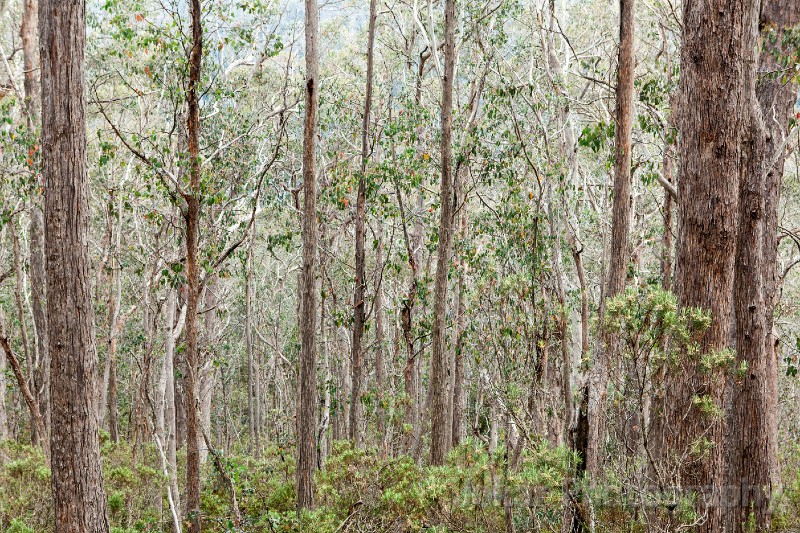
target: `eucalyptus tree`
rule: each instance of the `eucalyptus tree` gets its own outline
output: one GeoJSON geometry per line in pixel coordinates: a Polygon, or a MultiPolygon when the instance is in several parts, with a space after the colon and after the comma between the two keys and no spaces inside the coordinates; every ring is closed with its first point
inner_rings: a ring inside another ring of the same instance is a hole
{"type": "Polygon", "coordinates": [[[52,411],[51,453],[52,457],[52,483],[56,529],[65,532],[109,532],[107,505],[101,470],[97,413],[97,356],[95,344],[93,307],[91,298],[88,235],[89,209],[86,158],[85,4],[79,0],[64,2],[43,0],[40,5],[39,27],[42,81],[42,138],[43,176],[47,187],[45,195],[45,238],[47,285],[47,314],[50,366],[50,400],[52,411]]]}

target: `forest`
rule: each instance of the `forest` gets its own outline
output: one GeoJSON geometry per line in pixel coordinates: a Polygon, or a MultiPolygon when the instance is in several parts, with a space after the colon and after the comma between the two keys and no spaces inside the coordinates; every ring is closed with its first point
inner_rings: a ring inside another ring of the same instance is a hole
{"type": "Polygon", "coordinates": [[[560,532],[800,532],[800,192],[800,0],[31,0],[0,1],[0,533],[261,532],[560,532]]]}

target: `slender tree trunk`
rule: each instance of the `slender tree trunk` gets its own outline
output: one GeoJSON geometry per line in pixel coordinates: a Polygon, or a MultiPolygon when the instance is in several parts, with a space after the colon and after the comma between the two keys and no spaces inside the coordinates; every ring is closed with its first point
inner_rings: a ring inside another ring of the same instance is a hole
{"type": "Polygon", "coordinates": [[[116,210],[117,224],[117,231],[114,237],[114,208],[115,192],[112,190],[109,202],[109,246],[111,247],[108,267],[111,271],[109,291],[110,295],[108,302],[108,331],[106,356],[108,373],[106,383],[106,403],[102,406],[107,409],[108,421],[108,427],[111,441],[117,443],[119,438],[118,432],[117,383],[116,374],[118,337],[122,329],[121,301],[122,293],[121,274],[119,270],[119,264],[115,256],[120,251],[121,233],[121,213],[122,205],[120,200],[116,210]],[[111,244],[112,236],[115,240],[111,244]]]}
{"type": "MultiPolygon", "coordinates": [[[[612,211],[612,224],[609,268],[600,304],[599,316],[604,316],[605,299],[613,297],[624,289],[630,256],[629,241],[631,210],[631,176],[633,101],[635,68],[634,47],[634,0],[620,0],[620,14],[618,66],[616,96],[616,108],[614,184],[612,211]]],[[[607,387],[610,358],[615,350],[611,338],[605,338],[598,345],[590,374],[587,413],[589,431],[585,456],[586,471],[594,478],[599,472],[599,447],[602,436],[601,422],[607,387]]],[[[623,437],[628,440],[626,433],[623,437]]]]}
{"type": "MultiPolygon", "coordinates": [[[[777,337],[773,334],[775,307],[778,297],[777,251],[778,210],[786,153],[785,144],[788,140],[790,119],[794,110],[798,83],[786,83],[786,78],[774,76],[772,65],[775,60],[774,51],[769,49],[766,43],[761,53],[759,69],[761,76],[756,90],[767,132],[765,160],[775,164],[766,166],[765,171],[764,261],[766,330],[768,349],[767,379],[769,391],[767,396],[770,402],[767,409],[767,415],[770,419],[769,431],[773,449],[777,449],[778,424],[777,419],[778,378],[777,367],[777,337]]],[[[800,22],[800,4],[787,0],[763,0],[760,25],[776,29],[779,43],[786,29],[796,27],[800,22]]],[[[772,480],[779,480],[777,457],[773,456],[772,480]]]]}
{"type": "Polygon", "coordinates": [[[383,305],[383,275],[384,267],[382,226],[378,220],[378,228],[376,255],[376,269],[374,305],[376,335],[375,366],[375,374],[378,406],[377,407],[377,440],[382,451],[385,449],[386,436],[386,413],[383,405],[386,382],[386,363],[384,357],[386,347],[385,328],[384,324],[385,318],[385,311],[383,305]]]}
{"type": "MultiPolygon", "coordinates": [[[[746,124],[748,82],[754,74],[759,5],[755,1],[691,0],[684,3],[683,36],[678,112],[679,146],[678,233],[676,255],[675,285],[680,305],[700,308],[711,312],[712,323],[701,339],[701,354],[730,347],[733,300],[740,173],[742,158],[742,132],[746,124]]],[[[698,510],[709,515],[699,531],[721,531],[719,507],[712,504],[719,499],[723,450],[723,420],[706,410],[694,399],[701,397],[721,407],[724,379],[719,370],[707,371],[700,366],[697,355],[683,354],[678,368],[669,368],[665,374],[664,398],[654,404],[654,436],[656,440],[656,459],[662,472],[674,467],[677,479],[666,480],[684,487],[700,487],[703,492],[698,498],[698,510]]]]}
{"type": "Polygon", "coordinates": [[[252,284],[253,236],[251,236],[250,246],[248,247],[245,277],[245,339],[247,351],[248,369],[248,418],[249,440],[248,446],[250,454],[258,457],[260,447],[257,411],[258,399],[256,393],[258,382],[258,377],[256,369],[254,350],[254,339],[252,331],[252,284]]]}
{"type": "Polygon", "coordinates": [[[316,279],[318,226],[316,208],[316,180],[315,153],[319,91],[318,65],[319,59],[318,41],[319,13],[316,0],[305,0],[305,54],[306,64],[304,133],[303,142],[303,187],[304,197],[302,227],[303,259],[300,288],[301,307],[299,319],[299,329],[301,344],[299,366],[299,395],[296,438],[297,446],[297,512],[313,508],[313,474],[316,464],[316,419],[317,388],[316,361],[317,308],[316,279]]]}
{"type": "Polygon", "coordinates": [[[444,45],[444,73],[442,81],[441,130],[441,187],[440,191],[441,205],[436,280],[435,278],[430,386],[432,393],[431,416],[431,464],[438,465],[443,464],[452,444],[452,416],[449,408],[451,395],[449,388],[450,381],[446,342],[448,277],[453,248],[456,200],[453,180],[452,139],[453,83],[456,56],[455,43],[455,0],[445,0],[444,45]]]}
{"type": "MultiPolygon", "coordinates": [[[[614,297],[624,289],[631,254],[629,241],[632,204],[631,164],[632,160],[632,130],[634,110],[635,46],[635,0],[620,0],[620,34],[616,96],[615,159],[615,175],[612,211],[612,231],[610,261],[605,298],[614,297]]],[[[634,408],[630,402],[625,402],[621,414],[621,438],[628,463],[632,462],[638,450],[641,424],[638,407],[634,408]]],[[[627,398],[635,397],[638,383],[637,369],[633,360],[627,360],[621,365],[625,370],[623,392],[627,398]]],[[[609,357],[618,358],[618,341],[614,338],[607,338],[604,357],[605,373],[612,366],[609,357]]],[[[590,435],[595,435],[595,426],[598,422],[598,415],[590,418],[591,427],[590,435]]],[[[608,375],[601,377],[600,384],[604,390],[608,375]]],[[[606,309],[601,301],[601,317],[606,309]]],[[[596,445],[589,446],[596,453],[596,445]]],[[[598,461],[593,458],[595,467],[598,461]]],[[[598,472],[590,470],[594,475],[598,472]]]]}
{"type": "MultiPolygon", "coordinates": [[[[673,262],[672,258],[673,252],[673,225],[674,203],[672,195],[665,191],[664,198],[663,231],[661,243],[661,267],[662,289],[666,291],[671,290],[672,272],[673,262]]],[[[664,177],[669,183],[674,184],[672,177],[673,172],[672,151],[667,143],[664,153],[663,168],[664,177]]]]}
{"type": "MultiPolygon", "coordinates": [[[[452,446],[457,448],[466,435],[464,424],[466,405],[464,345],[466,326],[466,317],[467,313],[466,304],[466,260],[461,256],[459,267],[459,276],[456,309],[457,316],[456,320],[455,345],[453,357],[452,418],[452,446]]],[[[465,202],[461,208],[460,233],[460,241],[466,240],[467,235],[467,219],[465,202]]],[[[466,202],[462,191],[461,199],[466,202]]]]}
{"type": "MultiPolygon", "coordinates": [[[[31,201],[29,237],[31,301],[36,338],[36,354],[34,367],[31,372],[31,384],[45,422],[45,426],[49,435],[49,403],[48,399],[49,377],[49,367],[45,291],[46,283],[44,246],[44,220],[42,208],[44,182],[41,179],[41,174],[37,174],[37,184],[31,201]]],[[[40,126],[40,88],[37,77],[39,62],[39,55],[37,38],[38,6],[37,0],[25,0],[23,6],[23,16],[20,31],[23,53],[24,85],[27,113],[28,129],[32,131],[40,126]]]]}
{"type": "Polygon", "coordinates": [[[85,68],[84,50],[86,34],[85,5],[82,0],[41,0],[39,20],[42,67],[42,141],[43,175],[46,184],[45,207],[47,314],[51,376],[52,433],[51,437],[53,502],[56,531],[67,533],[109,533],[107,506],[101,471],[97,411],[97,358],[94,334],[94,316],[91,296],[88,241],[89,225],[88,182],[86,169],[85,68]]]}
{"type": "MultiPolygon", "coordinates": [[[[5,354],[3,361],[7,360],[12,369],[23,397],[29,409],[31,421],[31,429],[32,435],[39,435],[40,438],[45,436],[45,431],[44,420],[38,408],[38,404],[25,379],[18,359],[11,348],[9,340],[5,333],[5,329],[4,318],[0,309],[0,344],[5,354]]],[[[43,447],[45,452],[45,456],[49,458],[49,450],[45,440],[41,440],[34,445],[43,447]]],[[[5,431],[7,427],[0,427],[0,431],[5,431]]],[[[6,421],[3,418],[2,422],[5,426],[6,421]]],[[[3,406],[3,416],[5,416],[4,405],[3,406]]]]}
{"type": "MultiPolygon", "coordinates": [[[[182,328],[181,318],[175,326],[176,296],[173,291],[169,291],[167,295],[165,323],[165,356],[162,373],[163,393],[163,419],[161,419],[160,432],[166,451],[166,456],[173,507],[177,515],[181,515],[180,493],[178,483],[175,396],[175,373],[177,369],[174,358],[175,342],[182,328]]],[[[184,306],[182,316],[185,320],[186,307],[184,306]]]]}
{"type": "Polygon", "coordinates": [[[349,438],[354,441],[357,448],[363,444],[363,438],[360,428],[363,421],[363,405],[361,401],[363,372],[363,338],[365,322],[365,241],[366,175],[369,158],[369,133],[372,99],[374,51],[377,11],[377,0],[370,0],[366,78],[366,89],[361,137],[361,165],[356,204],[355,235],[355,260],[354,319],[352,337],[352,391],[349,426],[349,438]]]}
{"type": "Polygon", "coordinates": [[[188,533],[199,533],[201,529],[200,500],[201,487],[200,472],[200,441],[202,437],[200,428],[198,387],[200,370],[198,340],[198,311],[200,295],[198,249],[200,205],[199,197],[200,193],[199,112],[199,86],[201,75],[203,36],[201,21],[202,14],[200,0],[191,0],[192,46],[189,57],[189,77],[187,91],[188,117],[187,122],[187,132],[190,180],[189,191],[185,196],[186,206],[184,214],[186,236],[187,289],[186,342],[185,358],[187,370],[185,380],[186,430],[187,448],[187,511],[189,520],[187,529],[188,533]]]}
{"type": "MultiPolygon", "coordinates": [[[[10,230],[12,240],[13,258],[15,277],[15,289],[14,293],[20,330],[24,361],[31,361],[28,346],[28,340],[23,300],[24,288],[24,275],[21,262],[21,253],[15,225],[11,223],[10,230]]],[[[47,448],[44,443],[47,434],[43,432],[45,424],[39,424],[39,416],[38,401],[30,402],[24,391],[32,389],[35,384],[34,376],[35,368],[30,364],[28,381],[24,378],[21,372],[17,375],[18,362],[15,367],[14,362],[9,360],[25,399],[29,412],[31,445],[47,448]]]]}

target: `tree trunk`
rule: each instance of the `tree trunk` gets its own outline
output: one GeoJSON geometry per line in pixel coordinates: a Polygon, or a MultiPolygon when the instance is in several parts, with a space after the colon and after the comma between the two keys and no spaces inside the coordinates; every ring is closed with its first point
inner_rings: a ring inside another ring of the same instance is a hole
{"type": "Polygon", "coordinates": [[[375,367],[375,373],[377,397],[377,440],[383,453],[386,440],[386,413],[383,405],[386,375],[384,356],[386,345],[384,324],[385,312],[383,305],[383,271],[384,271],[382,226],[378,220],[376,259],[376,268],[374,306],[376,334],[375,367]]]}
{"type": "MultiPolygon", "coordinates": [[[[466,332],[466,317],[467,313],[466,304],[466,260],[461,256],[459,267],[459,276],[456,309],[456,318],[455,345],[453,356],[452,418],[452,426],[451,435],[453,447],[457,447],[466,436],[464,421],[466,406],[465,373],[464,343],[466,332]]],[[[460,225],[460,240],[464,241],[467,236],[467,219],[465,198],[462,191],[461,197],[463,202],[460,225]]]]}
{"type": "MultiPolygon", "coordinates": [[[[31,431],[32,435],[39,435],[42,440],[34,445],[44,447],[45,456],[49,458],[49,450],[45,440],[43,440],[45,433],[44,421],[35,398],[28,385],[25,379],[18,359],[11,349],[10,343],[5,333],[4,317],[0,309],[0,344],[5,354],[3,362],[7,360],[12,369],[23,397],[29,409],[31,421],[31,431]]],[[[0,428],[0,432],[7,431],[5,416],[5,406],[3,397],[2,413],[3,418],[0,422],[4,425],[0,428]]],[[[3,434],[2,438],[5,439],[7,435],[3,434]]],[[[2,368],[5,369],[5,363],[2,368]]],[[[3,396],[5,391],[3,388],[3,396]]]]}
{"type": "MultiPolygon", "coordinates": [[[[759,5],[754,2],[711,0],[690,0],[684,4],[683,40],[677,121],[681,135],[679,141],[678,233],[674,282],[680,305],[700,308],[711,312],[712,322],[701,339],[701,354],[730,347],[740,174],[742,158],[741,133],[745,125],[748,80],[754,75],[755,52],[759,5]]],[[[657,449],[656,458],[660,469],[674,468],[678,479],[663,480],[686,487],[700,487],[704,493],[698,495],[698,510],[709,514],[700,531],[720,530],[720,508],[712,505],[720,486],[723,424],[719,417],[702,409],[696,398],[702,397],[721,406],[724,381],[719,370],[709,372],[702,369],[697,354],[682,354],[678,368],[667,369],[663,397],[654,402],[654,434],[657,449]],[[705,452],[695,453],[691,451],[705,448],[705,452]],[[711,494],[705,493],[712,486],[711,494]]]]}
{"type": "MultiPolygon", "coordinates": [[[[14,268],[15,276],[15,289],[14,293],[20,330],[24,361],[31,361],[29,349],[23,300],[24,288],[24,275],[21,260],[21,253],[15,224],[11,223],[10,228],[12,243],[14,268]]],[[[37,419],[39,415],[38,402],[31,403],[25,394],[26,404],[29,409],[31,445],[44,447],[44,441],[46,437],[43,424],[39,425],[37,419]]],[[[25,380],[21,371],[17,378],[21,391],[33,389],[35,368],[30,364],[28,380],[25,380]]],[[[12,367],[16,373],[16,369],[12,362],[12,367]]]]}
{"type": "MultiPolygon", "coordinates": [[[[624,289],[631,254],[629,242],[631,211],[632,178],[631,173],[632,149],[632,129],[634,110],[635,57],[634,52],[635,30],[635,0],[620,0],[620,38],[618,56],[618,78],[616,90],[615,175],[612,211],[612,227],[610,265],[604,298],[614,297],[624,289]]],[[[638,449],[641,431],[641,423],[638,407],[633,407],[629,401],[621,413],[621,438],[624,443],[624,450],[628,463],[632,461],[638,449]]],[[[633,361],[626,360],[621,366],[625,371],[623,391],[626,398],[635,397],[638,382],[637,369],[633,361]]],[[[609,371],[611,361],[608,357],[619,358],[617,338],[606,338],[605,355],[601,349],[598,354],[602,359],[605,372],[609,371]]],[[[595,417],[590,416],[590,436],[601,437],[594,427],[599,423],[599,412],[595,412],[595,417]]],[[[600,397],[604,399],[603,392],[608,378],[607,374],[600,379],[600,397]]],[[[604,315],[605,305],[601,301],[600,317],[604,315]]],[[[590,445],[590,449],[596,454],[597,445],[590,445]]],[[[592,464],[597,467],[597,457],[592,457],[592,464]]],[[[597,474],[597,470],[589,470],[593,474],[597,474]]]]}
{"type": "Polygon", "coordinates": [[[453,181],[452,140],[453,82],[456,56],[455,43],[455,0],[445,0],[444,45],[444,74],[442,80],[441,129],[441,185],[440,194],[441,204],[437,266],[434,293],[434,312],[433,317],[430,386],[432,394],[431,411],[431,465],[443,465],[452,444],[452,416],[450,410],[451,392],[449,388],[450,381],[446,342],[448,277],[453,247],[456,199],[453,181]]]}
{"type": "MultiPolygon", "coordinates": [[[[46,429],[49,433],[49,403],[48,399],[49,377],[49,367],[45,291],[46,286],[44,244],[44,221],[41,202],[44,184],[39,173],[30,208],[29,249],[31,302],[36,339],[35,365],[31,370],[31,385],[44,418],[46,429]]],[[[39,65],[39,55],[37,38],[38,0],[24,0],[23,15],[20,31],[23,52],[24,88],[27,110],[28,129],[33,131],[40,125],[40,88],[37,78],[37,72],[39,65]]]]}
{"type": "Polygon", "coordinates": [[[186,306],[182,310],[182,318],[175,324],[176,295],[170,290],[167,295],[164,337],[165,335],[165,356],[160,383],[162,391],[163,404],[160,408],[162,413],[158,426],[162,442],[166,448],[165,453],[168,471],[172,504],[176,514],[180,516],[181,512],[180,493],[178,485],[177,450],[176,434],[175,381],[174,377],[177,369],[174,359],[175,342],[183,326],[182,322],[185,318],[186,306]]]}
{"type": "Polygon", "coordinates": [[[185,358],[187,370],[185,380],[185,388],[187,457],[187,511],[189,520],[187,529],[188,533],[199,533],[201,529],[200,502],[201,485],[200,472],[200,440],[202,436],[200,428],[198,388],[199,376],[198,321],[197,317],[200,296],[198,254],[200,203],[199,197],[200,193],[199,112],[199,86],[201,74],[203,38],[200,0],[191,0],[192,46],[189,57],[189,77],[187,91],[188,114],[187,123],[187,134],[189,158],[190,188],[184,199],[187,205],[184,211],[186,240],[187,286],[186,346],[185,358]]]}
{"type": "Polygon", "coordinates": [[[800,5],[783,0],[772,0],[763,3],[760,26],[777,37],[776,44],[770,44],[770,38],[765,38],[759,61],[759,72],[765,75],[756,85],[755,76],[748,80],[749,125],[744,134],[743,147],[745,162],[742,169],[739,198],[739,221],[734,289],[736,341],[736,369],[741,371],[730,381],[731,399],[727,418],[725,484],[734,490],[731,510],[726,514],[728,531],[768,531],[770,524],[769,510],[777,451],[775,402],[777,374],[772,329],[774,313],[777,239],[777,207],[783,170],[784,143],[796,96],[796,85],[772,74],[780,69],[774,57],[782,52],[780,43],[785,29],[800,22],[800,5]]]}
{"type": "MultiPolygon", "coordinates": [[[[629,241],[631,210],[631,178],[633,102],[635,69],[634,44],[634,28],[635,0],[620,0],[620,15],[617,84],[616,90],[614,187],[612,205],[612,225],[610,249],[610,263],[598,313],[601,318],[605,311],[605,300],[619,294],[625,286],[630,255],[629,241]]],[[[613,338],[602,336],[601,342],[596,351],[590,378],[589,404],[587,409],[589,429],[586,468],[590,476],[597,476],[600,468],[598,452],[602,433],[601,425],[602,411],[605,400],[609,369],[616,351],[616,344],[613,338]]],[[[624,427],[622,437],[626,444],[626,449],[631,450],[629,430],[634,425],[628,422],[628,413],[624,413],[624,427]]],[[[626,383],[630,380],[634,370],[626,367],[626,383]]]]}
{"type": "Polygon", "coordinates": [[[254,349],[254,337],[252,331],[252,279],[253,257],[253,243],[255,231],[254,228],[247,254],[245,278],[245,339],[247,352],[248,368],[248,405],[249,453],[257,458],[260,450],[258,419],[257,415],[258,405],[258,398],[256,393],[258,385],[258,375],[256,369],[254,349]]]}
{"type": "Polygon", "coordinates": [[[361,401],[363,372],[363,338],[365,322],[365,240],[366,174],[369,157],[369,132],[372,98],[375,31],[377,12],[377,0],[370,0],[366,78],[366,89],[361,137],[361,165],[356,204],[355,235],[355,260],[354,317],[352,337],[352,391],[349,426],[349,438],[354,441],[356,449],[364,443],[360,428],[363,420],[363,405],[361,401]]]}
{"type": "MultiPolygon", "coordinates": [[[[788,126],[794,109],[798,85],[794,83],[786,83],[786,79],[765,75],[759,81],[756,90],[767,132],[765,160],[775,164],[766,166],[765,189],[764,258],[766,330],[768,347],[767,377],[769,390],[768,397],[770,401],[766,414],[771,418],[769,432],[773,449],[777,449],[777,411],[778,385],[777,362],[777,338],[773,333],[775,309],[778,295],[777,248],[778,210],[786,153],[785,146],[789,132],[788,126]]],[[[762,26],[774,27],[778,32],[778,43],[785,29],[800,25],[800,3],[786,0],[766,0],[762,3],[761,22],[762,26]]],[[[770,66],[775,59],[770,50],[762,50],[759,71],[767,73],[772,72],[770,66]]],[[[777,455],[771,466],[773,480],[778,478],[777,455]]]]}
{"type": "Polygon", "coordinates": [[[84,51],[86,34],[85,5],[82,0],[41,0],[39,16],[42,87],[42,141],[43,175],[47,191],[45,198],[45,238],[47,289],[47,314],[51,376],[50,389],[52,420],[51,448],[55,530],[66,533],[109,533],[107,505],[101,472],[97,412],[97,357],[94,334],[94,315],[91,295],[88,241],[89,225],[88,182],[86,168],[85,67],[84,51]]]}
{"type": "Polygon", "coordinates": [[[317,400],[316,351],[317,315],[316,273],[318,226],[316,208],[316,180],[315,155],[317,116],[319,96],[318,61],[318,37],[319,13],[316,0],[305,0],[305,55],[306,63],[304,136],[303,141],[303,185],[304,197],[302,226],[303,260],[300,288],[301,307],[299,319],[299,331],[301,343],[299,365],[299,395],[296,438],[297,446],[297,512],[313,508],[313,474],[316,463],[316,406],[317,400]]]}

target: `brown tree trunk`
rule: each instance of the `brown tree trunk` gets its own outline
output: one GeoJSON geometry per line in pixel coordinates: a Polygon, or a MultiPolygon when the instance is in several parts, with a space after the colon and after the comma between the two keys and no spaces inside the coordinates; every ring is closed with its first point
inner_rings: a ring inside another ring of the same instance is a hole
{"type": "MultiPolygon", "coordinates": [[[[798,85],[794,83],[787,83],[783,77],[776,77],[771,66],[775,58],[772,50],[766,49],[761,52],[759,70],[763,73],[756,89],[767,133],[765,159],[770,164],[766,165],[765,187],[764,260],[766,329],[768,348],[767,379],[769,405],[766,416],[771,417],[769,431],[773,449],[777,449],[777,411],[778,385],[777,362],[777,340],[773,333],[775,309],[778,295],[777,248],[778,210],[786,153],[785,146],[789,132],[788,126],[794,109],[798,85]]],[[[780,40],[785,29],[795,27],[800,23],[800,3],[788,0],[764,0],[762,4],[761,25],[776,28],[780,40]]],[[[771,467],[773,480],[778,477],[776,456],[771,467]]]]}
{"type": "MultiPolygon", "coordinates": [[[[615,163],[615,173],[612,212],[612,230],[609,269],[600,303],[599,315],[604,316],[605,299],[615,296],[624,289],[629,259],[629,242],[631,207],[631,161],[632,151],[631,138],[633,114],[633,101],[635,66],[634,47],[634,0],[620,0],[620,37],[618,61],[618,80],[616,92],[615,163]]],[[[579,410],[579,417],[585,416],[587,420],[579,420],[578,427],[585,428],[588,434],[578,436],[575,441],[576,446],[586,446],[576,448],[582,457],[578,470],[585,470],[591,477],[599,474],[599,446],[602,435],[601,423],[603,406],[605,402],[609,368],[609,352],[613,355],[612,339],[602,339],[598,344],[585,386],[587,390],[581,395],[582,404],[579,410]]]]}
{"type": "MultiPolygon", "coordinates": [[[[757,2],[716,0],[689,0],[684,5],[683,41],[677,122],[681,135],[679,141],[678,233],[674,282],[680,305],[701,308],[711,313],[712,323],[701,339],[701,354],[730,347],[740,174],[742,155],[741,133],[745,124],[748,80],[753,79],[759,6],[757,2]]],[[[719,417],[702,409],[696,398],[702,397],[721,407],[724,381],[720,371],[705,371],[697,360],[699,354],[683,354],[678,367],[668,369],[665,376],[664,397],[654,404],[654,433],[660,470],[674,468],[677,479],[664,480],[684,486],[699,488],[698,509],[709,516],[699,530],[720,531],[720,509],[712,503],[720,495],[723,424],[719,417]],[[692,449],[706,451],[693,454],[692,449]]]]}
{"type": "Polygon", "coordinates": [[[365,321],[365,232],[366,186],[366,174],[369,157],[369,131],[372,100],[373,78],[374,48],[377,12],[377,0],[370,0],[366,78],[366,89],[361,138],[361,164],[356,205],[355,234],[355,262],[354,319],[352,337],[352,392],[349,425],[349,438],[354,441],[356,448],[360,447],[363,441],[360,429],[363,419],[363,405],[361,401],[363,372],[363,338],[365,321]]]}
{"type": "Polygon", "coordinates": [[[199,533],[201,529],[200,500],[201,487],[200,470],[200,440],[202,436],[200,427],[198,387],[200,367],[198,341],[198,309],[200,296],[198,252],[200,204],[199,197],[200,193],[199,112],[199,87],[201,72],[203,38],[200,0],[191,0],[192,46],[189,57],[189,77],[187,91],[188,116],[187,121],[187,133],[190,181],[189,190],[184,198],[187,204],[184,212],[186,240],[187,289],[186,340],[186,367],[185,388],[187,457],[187,473],[186,506],[189,520],[187,529],[188,533],[199,533]]]}
{"type": "MultiPolygon", "coordinates": [[[[635,30],[635,0],[620,0],[620,38],[618,54],[618,80],[616,90],[615,169],[614,191],[613,195],[610,264],[607,282],[603,297],[610,298],[619,294],[625,287],[630,255],[629,236],[630,232],[632,180],[631,172],[632,150],[632,131],[634,107],[635,56],[634,52],[635,30]]],[[[624,443],[624,451],[629,464],[638,450],[641,424],[638,406],[633,406],[631,402],[625,402],[625,406],[621,411],[621,439],[624,443]]],[[[599,397],[603,400],[609,369],[614,363],[608,358],[619,359],[617,338],[605,338],[605,354],[600,350],[598,359],[605,358],[602,364],[606,373],[599,381],[601,388],[599,397]]],[[[626,360],[619,366],[625,369],[623,392],[626,398],[636,397],[638,386],[637,369],[633,361],[626,360]]],[[[599,412],[590,417],[590,436],[599,438],[601,433],[597,430],[599,412]]],[[[604,315],[605,301],[600,304],[600,317],[604,315]]],[[[591,444],[590,449],[596,454],[598,444],[591,444]]],[[[593,456],[592,465],[596,468],[598,461],[593,456]]],[[[598,407],[602,410],[602,400],[598,407]]],[[[589,470],[595,475],[597,470],[589,470]]]]}
{"type": "Polygon", "coordinates": [[[442,80],[441,129],[441,184],[440,195],[441,203],[437,265],[434,293],[434,303],[430,384],[431,392],[431,465],[443,465],[452,444],[452,418],[450,410],[449,369],[446,342],[448,276],[453,247],[456,203],[455,188],[453,183],[452,144],[453,81],[456,57],[455,42],[455,0],[445,0],[444,43],[444,74],[442,80]]]}
{"type": "Polygon", "coordinates": [[[777,450],[775,402],[777,374],[772,329],[774,313],[777,239],[777,207],[783,170],[784,147],[790,116],[796,99],[796,86],[774,75],[780,68],[774,57],[782,52],[780,44],[784,29],[800,22],[800,5],[783,0],[773,0],[763,3],[760,26],[778,38],[773,45],[769,37],[765,38],[759,61],[759,72],[765,76],[757,83],[754,75],[748,85],[749,125],[744,134],[743,147],[745,159],[740,180],[739,217],[734,295],[736,338],[736,367],[739,371],[731,381],[731,402],[727,417],[725,484],[730,490],[731,509],[726,514],[728,531],[766,531],[770,525],[769,509],[777,450]]]}
{"type": "Polygon", "coordinates": [[[299,386],[296,441],[297,445],[297,512],[313,508],[313,474],[316,464],[317,439],[316,430],[317,379],[316,366],[317,302],[316,281],[318,226],[316,208],[316,179],[315,156],[317,117],[319,98],[318,57],[319,12],[316,0],[305,0],[305,56],[306,62],[304,134],[303,141],[303,190],[304,196],[302,226],[303,260],[300,284],[300,301],[299,331],[301,343],[299,366],[299,386]]]}
{"type": "Polygon", "coordinates": [[[50,391],[53,430],[51,437],[53,502],[56,532],[107,533],[109,529],[106,499],[101,472],[97,412],[97,357],[94,334],[94,316],[91,296],[88,241],[89,225],[88,182],[86,169],[85,68],[84,50],[86,34],[85,5],[82,0],[41,0],[39,16],[42,86],[42,141],[43,175],[46,184],[45,207],[45,238],[47,289],[47,314],[51,376],[50,391]]]}

